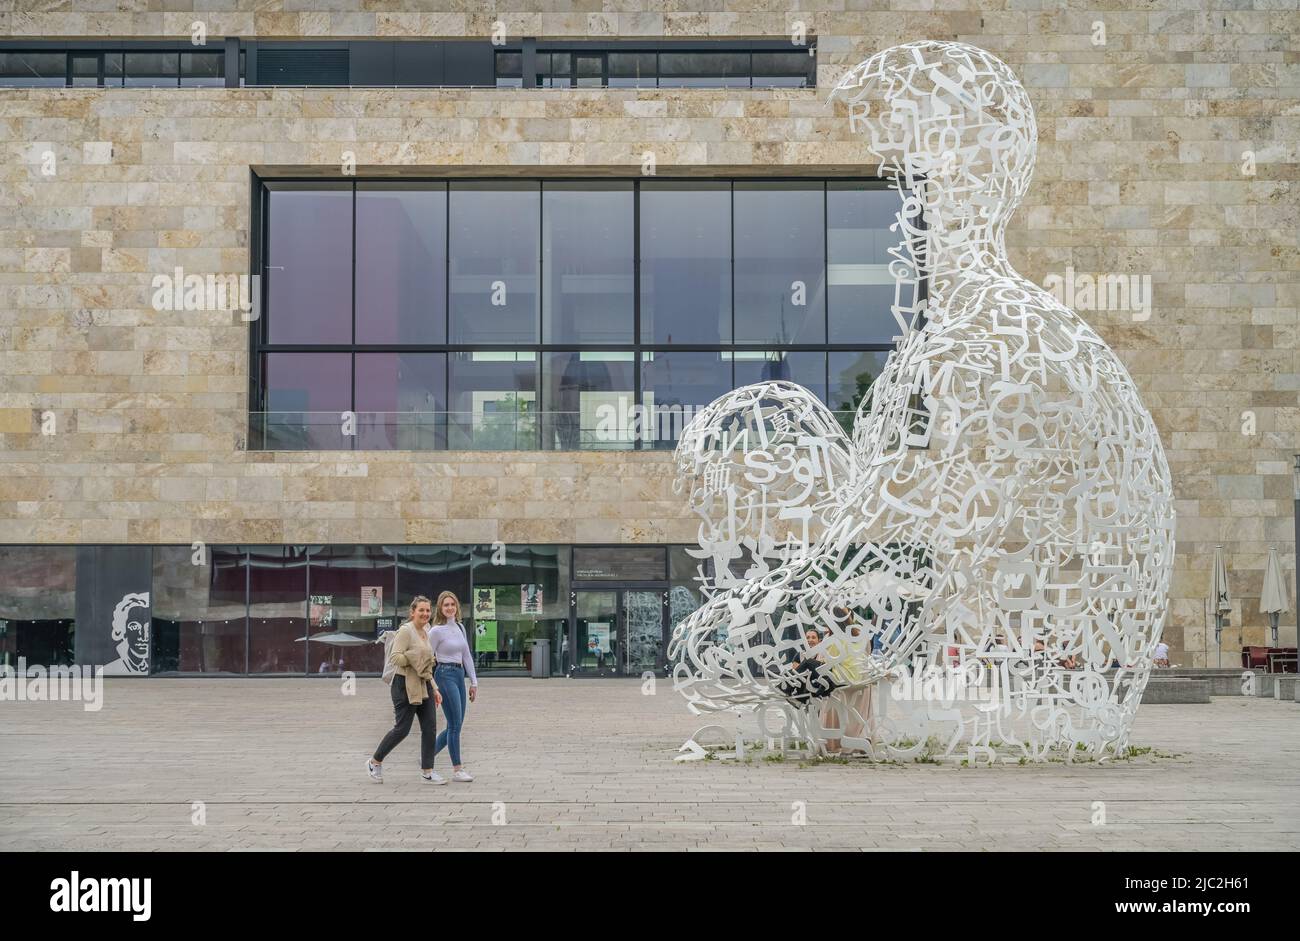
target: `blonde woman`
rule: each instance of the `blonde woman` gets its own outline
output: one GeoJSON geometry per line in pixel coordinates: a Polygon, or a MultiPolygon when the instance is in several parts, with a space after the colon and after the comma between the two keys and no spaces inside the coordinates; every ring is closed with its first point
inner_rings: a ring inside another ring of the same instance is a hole
{"type": "Polygon", "coordinates": [[[390,689],[395,715],[395,724],[366,763],[367,772],[374,781],[382,783],[382,761],[409,733],[414,719],[418,718],[421,732],[421,765],[423,781],[437,785],[445,785],[448,781],[433,770],[436,738],[436,706],[443,700],[434,678],[434,656],[426,635],[426,627],[432,615],[432,603],[428,597],[417,596],[410,605],[410,620],[402,624],[393,640],[388,660],[394,669],[390,689]]]}
{"type": "Polygon", "coordinates": [[[441,701],[448,727],[436,737],[435,754],[447,747],[453,764],[452,781],[467,783],[475,780],[462,764],[461,745],[461,731],[466,709],[466,678],[469,682],[468,701],[476,701],[477,681],[473,656],[463,624],[459,599],[452,591],[444,591],[438,597],[435,617],[428,631],[428,637],[437,664],[434,675],[436,684],[445,694],[441,701]]]}
{"type": "MultiPolygon", "coordinates": [[[[865,675],[864,667],[867,656],[841,647],[840,641],[827,639],[826,651],[832,658],[840,661],[831,667],[832,676],[840,686],[824,703],[821,718],[822,727],[829,731],[840,729],[838,706],[844,710],[846,719],[845,737],[858,738],[872,735],[873,715],[874,685],[860,686],[865,675]]],[[[846,627],[849,635],[856,638],[861,636],[861,628],[850,610],[838,607],[832,610],[836,621],[846,627]]],[[[840,738],[827,738],[827,750],[833,754],[841,752],[840,738]]]]}

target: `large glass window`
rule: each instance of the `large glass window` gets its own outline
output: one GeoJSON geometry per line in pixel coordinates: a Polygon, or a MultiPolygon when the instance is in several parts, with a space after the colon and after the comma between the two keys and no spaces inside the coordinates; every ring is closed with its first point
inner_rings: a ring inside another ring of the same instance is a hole
{"type": "Polygon", "coordinates": [[[101,57],[98,53],[84,54],[72,53],[69,58],[69,70],[70,86],[75,87],[94,87],[101,84],[101,57]]]}
{"type": "Polygon", "coordinates": [[[784,182],[737,182],[734,188],[735,276],[735,341],[741,343],[791,344],[825,342],[825,254],[824,189],[822,183],[784,182]]]}
{"type": "Polygon", "coordinates": [[[807,50],[784,52],[755,52],[752,56],[753,87],[808,87],[813,84],[809,79],[812,57],[807,50]]]}
{"type": "Polygon", "coordinates": [[[701,409],[732,388],[732,352],[658,351],[643,353],[641,362],[643,409],[642,441],[651,447],[672,448],[686,426],[701,409]]]}
{"type": "Polygon", "coordinates": [[[450,408],[448,433],[449,447],[460,450],[530,450],[538,448],[537,398],[539,353],[506,351],[454,352],[450,357],[450,408]]]}
{"type": "Polygon", "coordinates": [[[670,447],[695,412],[734,386],[773,378],[798,382],[837,407],[836,362],[867,352],[887,353],[895,335],[887,260],[896,195],[872,181],[647,180],[270,182],[264,205],[268,310],[253,326],[255,372],[252,447],[285,449],[562,449],[670,447]]]}
{"type": "Polygon", "coordinates": [[[629,448],[634,443],[635,353],[630,352],[553,352],[544,354],[543,448],[564,450],[629,448]]]}
{"type": "Polygon", "coordinates": [[[634,263],[633,188],[631,183],[582,183],[546,182],[543,188],[542,284],[546,287],[543,313],[544,343],[632,343],[634,314],[633,283],[634,263]]]}
{"type": "Polygon", "coordinates": [[[29,666],[71,665],[75,658],[76,581],[77,547],[0,547],[0,663],[17,670],[17,658],[22,657],[29,666]]]}
{"type": "Polygon", "coordinates": [[[332,545],[313,547],[310,552],[309,579],[309,636],[307,642],[308,670],[312,675],[335,674],[346,672],[381,672],[383,668],[383,645],[377,643],[381,621],[388,625],[395,614],[396,559],[391,549],[379,546],[332,545]]]}
{"type": "Polygon", "coordinates": [[[179,82],[179,62],[180,54],[176,52],[144,52],[140,53],[126,52],[125,57],[125,85],[129,87],[177,86],[179,82]]]}
{"type": "Polygon", "coordinates": [[[265,355],[263,382],[267,411],[262,420],[266,448],[290,450],[349,448],[351,443],[344,424],[345,413],[352,411],[351,390],[352,355],[348,353],[296,353],[269,353],[265,355]]]}
{"type": "Polygon", "coordinates": [[[352,281],[353,195],[351,185],[268,183],[268,243],[265,262],[268,286],[267,337],[270,343],[352,343],[352,281]]]}
{"type": "Polygon", "coordinates": [[[249,673],[303,675],[307,669],[308,602],[307,589],[308,555],[305,546],[248,546],[242,548],[247,552],[249,616],[249,673]]]}
{"type": "Polygon", "coordinates": [[[429,344],[446,342],[447,196],[444,184],[380,182],[358,184],[356,199],[356,339],[359,344],[404,343],[429,344]]]}
{"type": "Polygon", "coordinates": [[[225,57],[223,52],[180,53],[180,85],[188,87],[206,86],[211,87],[224,87],[224,63],[225,57]]]}
{"type": "Polygon", "coordinates": [[[552,659],[551,672],[562,672],[561,657],[567,655],[567,622],[569,610],[569,550],[568,546],[511,544],[505,547],[478,546],[473,554],[473,597],[466,607],[471,616],[472,646],[475,653],[477,670],[522,671],[531,670],[534,640],[547,639],[552,659]]]}
{"type": "Polygon", "coordinates": [[[471,546],[397,546],[397,601],[395,619],[396,626],[408,619],[410,603],[416,596],[425,596],[435,603],[441,591],[452,591],[460,600],[464,614],[468,616],[470,594],[471,546]]]}
{"type": "Polygon", "coordinates": [[[675,52],[660,54],[658,58],[659,87],[748,87],[750,83],[750,55],[746,53],[712,53],[675,52]]]}
{"type": "Polygon", "coordinates": [[[826,400],[829,407],[835,412],[842,426],[851,433],[856,412],[874,381],[882,374],[888,355],[887,351],[865,351],[855,352],[833,351],[828,354],[828,376],[829,386],[826,400]]]}
{"type": "Polygon", "coordinates": [[[733,385],[737,387],[766,381],[784,381],[796,383],[806,388],[822,400],[826,400],[826,381],[827,353],[818,351],[794,351],[771,350],[767,351],[737,351],[733,354],[734,364],[733,385]]]}
{"type": "Polygon", "coordinates": [[[0,85],[12,87],[61,87],[67,84],[68,57],[66,53],[24,52],[0,52],[0,85]]]}
{"type": "Polygon", "coordinates": [[[450,189],[450,342],[457,344],[488,343],[535,343],[539,341],[539,296],[541,199],[540,188],[537,182],[452,182],[450,189]]]}
{"type": "Polygon", "coordinates": [[[657,57],[655,53],[616,53],[612,52],[607,55],[608,67],[608,87],[655,87],[657,83],[657,57]]]}
{"type": "Polygon", "coordinates": [[[198,549],[187,547],[156,547],[153,552],[152,638],[154,672],[216,673],[241,674],[247,672],[246,555],[234,546],[209,546],[198,549]]]}
{"type": "Polygon", "coordinates": [[[640,206],[640,290],[642,342],[658,344],[725,344],[731,341],[731,194],[729,183],[675,181],[642,183],[640,206]]]}
{"type": "Polygon", "coordinates": [[[377,449],[428,450],[445,447],[446,423],[447,353],[356,353],[355,375],[357,430],[356,448],[363,450],[377,449]]]}
{"type": "Polygon", "coordinates": [[[827,184],[827,226],[829,337],[831,343],[869,343],[892,344],[901,331],[891,311],[895,296],[895,282],[889,270],[889,250],[899,242],[899,234],[889,231],[899,209],[899,195],[895,190],[876,184],[861,182],[845,183],[833,181],[827,184]]]}

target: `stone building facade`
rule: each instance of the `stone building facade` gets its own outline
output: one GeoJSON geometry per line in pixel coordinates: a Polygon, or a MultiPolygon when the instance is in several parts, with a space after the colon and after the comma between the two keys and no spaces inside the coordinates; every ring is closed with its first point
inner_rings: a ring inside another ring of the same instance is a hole
{"type": "Polygon", "coordinates": [[[1206,664],[1205,593],[1214,546],[1224,546],[1236,604],[1223,647],[1267,642],[1258,602],[1268,547],[1277,546],[1289,577],[1294,570],[1290,458],[1300,447],[1300,198],[1300,17],[1294,3],[1260,0],[1218,4],[975,0],[875,2],[511,0],[486,13],[480,4],[328,0],[234,0],[165,13],[156,2],[0,3],[0,38],[185,38],[199,19],[210,36],[272,39],[485,38],[502,22],[508,35],[547,38],[786,37],[803,28],[816,40],[816,89],[493,89],[383,88],[0,89],[0,187],[0,545],[171,543],[692,543],[696,525],[672,489],[672,459],[664,452],[261,452],[248,449],[249,325],[229,313],[153,310],[152,278],[171,271],[248,273],[250,262],[250,173],[337,176],[349,150],[361,175],[637,175],[650,152],[660,173],[811,175],[871,171],[844,115],[826,102],[838,75],[875,51],[913,38],[956,39],[989,49],[1016,69],[1036,104],[1041,143],[1033,187],[1008,236],[1012,263],[1032,280],[1122,274],[1150,284],[1150,310],[1080,310],[1125,361],[1161,429],[1178,499],[1178,549],[1167,635],[1175,663],[1206,664]]]}

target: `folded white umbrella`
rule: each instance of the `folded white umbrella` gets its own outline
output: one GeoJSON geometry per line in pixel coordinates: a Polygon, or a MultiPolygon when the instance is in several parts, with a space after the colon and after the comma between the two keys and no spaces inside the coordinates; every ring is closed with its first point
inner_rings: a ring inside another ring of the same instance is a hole
{"type": "Polygon", "coordinates": [[[1211,612],[1215,615],[1215,625],[1216,647],[1220,649],[1219,657],[1221,658],[1220,638],[1222,627],[1222,616],[1231,612],[1232,605],[1229,584],[1221,546],[1216,546],[1212,566],[1209,599],[1211,612]]]}
{"type": "Polygon", "coordinates": [[[1277,646],[1278,622],[1281,614],[1289,610],[1287,590],[1278,553],[1275,547],[1270,547],[1264,577],[1260,603],[1260,612],[1269,615],[1272,632],[1272,645],[1277,646]]]}

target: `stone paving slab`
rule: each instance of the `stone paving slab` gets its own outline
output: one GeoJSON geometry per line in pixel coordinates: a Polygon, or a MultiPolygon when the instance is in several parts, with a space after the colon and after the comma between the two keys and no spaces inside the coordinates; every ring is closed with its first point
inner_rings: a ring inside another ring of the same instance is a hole
{"type": "Polygon", "coordinates": [[[486,679],[465,724],[465,758],[478,780],[435,788],[419,781],[417,732],[388,758],[383,786],[368,781],[361,764],[392,721],[387,692],[376,678],[361,678],[349,697],[336,680],[107,680],[103,710],[87,713],[79,703],[0,702],[0,850],[410,850],[410,826],[423,827],[429,849],[518,850],[1119,850],[1300,850],[1300,705],[1268,699],[1216,698],[1208,705],[1147,705],[1140,710],[1132,744],[1153,747],[1153,753],[1120,762],[963,768],[953,765],[878,765],[765,760],[673,762],[680,744],[707,720],[691,716],[665,685],[647,697],[637,681],[486,679]],[[1105,804],[1106,824],[1092,824],[1097,800],[1105,804]],[[204,803],[205,823],[192,823],[195,801],[204,803]]]}

